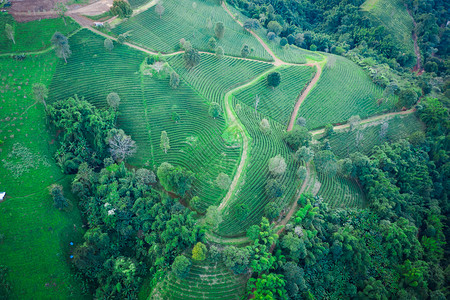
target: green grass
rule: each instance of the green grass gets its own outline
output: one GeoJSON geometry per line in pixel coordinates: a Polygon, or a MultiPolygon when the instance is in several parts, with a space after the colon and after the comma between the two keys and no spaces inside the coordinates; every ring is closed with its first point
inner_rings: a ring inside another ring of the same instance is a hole
{"type": "Polygon", "coordinates": [[[243,30],[226,12],[223,8],[218,5],[208,1],[199,1],[195,2],[197,6],[194,10],[191,1],[183,0],[180,1],[170,0],[164,2],[165,11],[160,20],[153,7],[150,9],[130,19],[114,28],[113,32],[118,34],[132,30],[131,42],[153,50],[168,53],[178,50],[179,41],[183,38],[191,42],[194,48],[207,51],[209,50],[207,44],[209,40],[214,34],[214,28],[210,30],[206,26],[207,17],[211,17],[213,24],[220,21],[225,24],[225,33],[224,38],[218,41],[218,46],[222,46],[226,54],[234,56],[241,56],[241,49],[244,43],[255,50],[249,56],[260,58],[266,60],[272,59],[259,42],[249,33],[243,30]]]}
{"type": "Polygon", "coordinates": [[[64,25],[64,21],[60,18],[56,19],[46,19],[33,21],[25,23],[19,23],[15,21],[11,15],[0,15],[0,27],[2,31],[0,35],[0,53],[7,53],[28,52],[39,51],[47,48],[51,46],[51,39],[54,33],[58,31],[67,36],[69,34],[75,31],[79,26],[72,18],[66,17],[67,26],[64,25]],[[4,30],[6,24],[9,24],[13,26],[15,33],[15,44],[9,39],[7,37],[4,30]]]}
{"type": "Polygon", "coordinates": [[[0,100],[0,137],[5,143],[0,146],[1,159],[0,164],[0,182],[1,190],[7,192],[6,200],[0,203],[0,232],[4,237],[0,244],[0,264],[8,266],[10,270],[8,278],[12,285],[11,299],[55,299],[82,298],[79,281],[74,278],[69,266],[70,242],[78,243],[83,233],[80,213],[75,202],[69,212],[61,212],[53,207],[53,201],[48,191],[48,186],[56,182],[62,184],[67,198],[73,199],[70,190],[70,177],[64,176],[53,160],[53,155],[56,145],[52,144],[54,137],[47,129],[44,109],[41,104],[33,105],[34,101],[31,88],[33,83],[41,82],[48,85],[55,70],[57,58],[51,53],[39,56],[29,56],[23,61],[16,61],[8,57],[0,58],[1,71],[0,100]],[[14,144],[22,145],[22,152],[27,154],[26,158],[10,156],[14,144]]]}
{"type": "Polygon", "coordinates": [[[323,69],[321,76],[319,80],[310,92],[300,107],[297,117],[304,117],[307,121],[307,128],[312,129],[322,127],[329,123],[333,124],[346,122],[352,115],[358,115],[362,118],[366,118],[372,115],[384,113],[394,108],[396,97],[390,97],[381,101],[380,106],[376,102],[383,97],[383,88],[373,83],[369,76],[356,64],[345,58],[333,55],[328,55],[328,60],[327,64],[323,69]]]}
{"type": "Polygon", "coordinates": [[[258,111],[276,121],[282,125],[287,125],[289,121],[296,102],[302,91],[314,75],[315,71],[315,68],[307,66],[288,66],[290,67],[278,69],[282,78],[279,86],[273,89],[267,85],[266,77],[262,78],[258,83],[246,89],[239,92],[235,95],[238,100],[241,101],[250,107],[255,106],[255,97],[257,94],[260,98],[257,108],[258,111]]]}
{"type": "Polygon", "coordinates": [[[321,184],[320,188],[317,195],[322,197],[326,203],[328,203],[331,208],[360,208],[364,207],[365,203],[364,194],[360,187],[355,180],[338,175],[331,177],[323,175],[319,173],[318,178],[321,184]]]}
{"type": "Polygon", "coordinates": [[[185,279],[179,279],[170,273],[161,285],[149,298],[160,296],[164,299],[178,299],[182,300],[187,299],[237,299],[242,299],[245,293],[246,284],[247,280],[246,275],[236,275],[222,264],[215,264],[207,260],[203,261],[193,261],[189,274],[185,279]]]}
{"type": "Polygon", "coordinates": [[[367,0],[361,7],[362,10],[367,12],[368,16],[374,24],[384,26],[388,33],[392,35],[397,46],[405,53],[414,53],[414,44],[411,35],[414,25],[412,20],[401,0],[379,0],[375,2],[371,0],[367,0]]]}
{"type": "Polygon", "coordinates": [[[128,1],[133,9],[134,9],[147,3],[151,1],[152,0],[130,0],[128,1]]]}
{"type": "Polygon", "coordinates": [[[329,138],[328,138],[333,151],[339,158],[343,158],[348,157],[348,155],[357,151],[367,155],[371,154],[374,146],[379,145],[385,142],[395,142],[403,138],[406,138],[413,133],[420,130],[424,130],[424,125],[412,114],[404,116],[397,116],[388,120],[388,127],[386,135],[384,138],[380,137],[380,133],[382,121],[377,121],[374,123],[364,124],[362,130],[363,138],[359,145],[356,144],[356,139],[357,131],[355,130],[350,132],[346,130],[337,132],[329,138]]]}

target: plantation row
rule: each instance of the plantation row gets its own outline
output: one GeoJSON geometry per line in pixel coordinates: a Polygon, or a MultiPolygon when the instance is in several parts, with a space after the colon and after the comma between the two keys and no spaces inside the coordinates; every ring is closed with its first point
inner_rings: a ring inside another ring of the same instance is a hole
{"type": "Polygon", "coordinates": [[[364,196],[363,192],[356,182],[355,180],[351,179],[338,175],[331,177],[324,175],[319,174],[319,179],[321,183],[320,188],[318,192],[318,196],[321,196],[324,200],[324,202],[328,203],[331,208],[360,208],[364,207],[364,196]]]}
{"type": "Polygon", "coordinates": [[[11,15],[2,13],[0,16],[0,27],[2,31],[0,35],[0,53],[28,52],[37,51],[50,47],[53,34],[57,31],[67,35],[76,30],[80,26],[71,18],[66,18],[67,26],[65,25],[63,20],[59,18],[57,19],[47,19],[39,20],[23,23],[16,22],[11,15]],[[8,24],[13,26],[14,31],[15,45],[7,36],[5,32],[5,25],[8,24]]]}
{"type": "Polygon", "coordinates": [[[414,25],[411,17],[408,13],[402,1],[400,0],[379,0],[374,4],[370,4],[371,0],[361,6],[362,9],[368,12],[368,15],[374,23],[385,27],[389,34],[391,34],[399,47],[406,53],[414,53],[414,44],[410,34],[414,28],[414,25]]]}
{"type": "Polygon", "coordinates": [[[246,275],[236,275],[222,264],[215,264],[210,261],[197,261],[193,260],[189,275],[183,279],[177,279],[174,275],[169,274],[163,284],[158,289],[163,299],[232,299],[241,299],[245,292],[246,275]]]}
{"type": "Polygon", "coordinates": [[[143,5],[150,1],[151,0],[128,0],[128,1],[133,9],[143,5]]]}
{"type": "Polygon", "coordinates": [[[257,106],[257,111],[273,119],[283,125],[288,125],[293,110],[298,98],[302,91],[314,75],[315,70],[313,67],[303,66],[290,66],[290,67],[279,69],[282,79],[280,85],[274,89],[268,86],[266,77],[262,78],[259,82],[248,88],[239,92],[235,95],[238,100],[246,104],[250,107],[255,107],[255,98],[257,95],[260,99],[257,106]]]}
{"type": "Polygon", "coordinates": [[[131,41],[135,43],[156,51],[160,51],[166,53],[173,52],[179,49],[180,39],[184,39],[190,41],[194,48],[205,51],[209,51],[208,42],[211,37],[215,36],[214,29],[214,25],[218,22],[223,22],[225,26],[225,33],[222,39],[217,39],[217,46],[222,46],[226,54],[234,56],[241,56],[241,49],[244,44],[248,45],[250,49],[254,49],[249,56],[267,60],[272,60],[270,56],[260,43],[251,34],[247,32],[234,21],[218,4],[211,1],[203,1],[193,2],[185,0],[178,1],[172,0],[168,0],[163,3],[165,10],[161,17],[152,8],[132,18],[113,29],[113,33],[120,34],[128,31],[132,31],[131,41]],[[207,28],[207,18],[211,19],[212,28],[207,28]]]}
{"type": "Polygon", "coordinates": [[[357,143],[357,130],[349,131],[340,131],[330,137],[329,141],[333,151],[338,157],[343,158],[347,157],[351,153],[358,151],[364,154],[368,155],[372,154],[373,147],[381,144],[385,142],[395,142],[403,138],[407,138],[413,133],[424,129],[424,125],[412,114],[404,116],[397,116],[388,120],[387,123],[388,125],[384,135],[382,132],[382,121],[377,122],[377,124],[372,126],[368,125],[362,125],[366,128],[360,129],[362,136],[361,142],[357,143]]]}
{"type": "Polygon", "coordinates": [[[224,210],[224,220],[219,226],[219,234],[225,236],[235,236],[244,233],[249,226],[259,223],[264,213],[264,209],[267,203],[275,200],[279,207],[283,207],[291,201],[296,192],[298,183],[295,175],[298,165],[293,159],[291,152],[280,138],[285,127],[273,121],[269,120],[271,131],[268,135],[262,133],[260,129],[259,124],[263,116],[260,114],[255,115],[253,107],[250,107],[234,98],[233,105],[238,117],[246,129],[251,139],[249,147],[249,156],[248,161],[241,176],[241,183],[238,187],[229,204],[224,210]],[[266,196],[265,189],[266,180],[270,177],[268,169],[268,162],[270,158],[274,157],[279,154],[285,159],[287,166],[285,173],[280,180],[285,189],[282,197],[271,199],[266,196]],[[238,207],[241,203],[248,208],[248,216],[236,216],[238,207]],[[242,107],[239,109],[235,109],[238,104],[242,107]]]}
{"type": "Polygon", "coordinates": [[[396,101],[396,97],[390,97],[387,99],[382,99],[383,89],[372,82],[368,75],[359,67],[354,63],[347,59],[336,55],[328,55],[328,61],[322,72],[320,79],[308,95],[299,110],[298,117],[306,117],[308,129],[314,129],[323,126],[329,123],[341,123],[347,121],[352,115],[359,115],[362,119],[377,113],[382,113],[392,109],[396,101]]]}

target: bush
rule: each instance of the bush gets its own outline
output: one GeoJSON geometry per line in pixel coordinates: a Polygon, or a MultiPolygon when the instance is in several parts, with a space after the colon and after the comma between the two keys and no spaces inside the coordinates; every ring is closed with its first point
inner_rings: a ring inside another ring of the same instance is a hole
{"type": "Polygon", "coordinates": [[[182,279],[188,276],[191,266],[191,261],[183,255],[178,255],[175,259],[172,265],[172,271],[175,275],[177,277],[181,279],[182,279]]]}

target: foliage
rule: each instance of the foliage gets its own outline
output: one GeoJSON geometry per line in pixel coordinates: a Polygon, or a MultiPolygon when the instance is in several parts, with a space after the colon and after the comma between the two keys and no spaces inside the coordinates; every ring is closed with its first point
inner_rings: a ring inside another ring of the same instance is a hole
{"type": "Polygon", "coordinates": [[[269,171],[272,176],[280,176],[284,174],[287,166],[285,160],[281,155],[277,155],[269,160],[269,164],[268,165],[269,171]]]}
{"type": "Polygon", "coordinates": [[[309,142],[312,138],[311,134],[308,131],[305,127],[294,126],[294,128],[290,131],[286,132],[283,137],[283,139],[288,146],[293,150],[299,149],[300,147],[304,146],[308,146],[309,142]]]}
{"type": "Polygon", "coordinates": [[[182,255],[178,255],[175,259],[172,265],[172,271],[175,275],[176,276],[181,279],[187,277],[189,273],[191,267],[191,263],[189,259],[182,255]]]}
{"type": "Polygon", "coordinates": [[[267,75],[267,83],[270,87],[274,88],[278,86],[280,84],[281,80],[281,74],[278,72],[272,72],[267,75]]]}
{"type": "Polygon", "coordinates": [[[53,36],[52,37],[51,41],[54,48],[57,56],[64,59],[67,64],[67,58],[69,58],[72,53],[70,49],[69,43],[67,37],[66,37],[62,34],[59,32],[55,32],[53,36]]]}
{"type": "Polygon", "coordinates": [[[57,209],[61,210],[67,207],[69,204],[66,198],[64,197],[63,192],[63,188],[61,185],[57,184],[54,184],[49,187],[49,191],[52,197],[53,197],[54,205],[57,209]]]}
{"type": "Polygon", "coordinates": [[[247,290],[249,295],[253,295],[255,299],[281,299],[286,300],[288,299],[285,288],[286,282],[283,275],[273,274],[275,273],[271,273],[267,275],[263,273],[260,278],[255,279],[251,278],[248,282],[247,290]]]}
{"type": "Polygon", "coordinates": [[[207,248],[206,247],[203,243],[199,242],[194,246],[194,247],[192,251],[192,259],[194,260],[201,261],[206,259],[207,252],[207,248]]]}
{"type": "Polygon", "coordinates": [[[114,49],[114,45],[113,42],[110,38],[106,38],[104,41],[104,46],[107,51],[112,51],[114,49]]]}
{"type": "Polygon", "coordinates": [[[108,106],[114,109],[115,110],[117,110],[119,106],[120,102],[120,97],[117,93],[113,92],[112,92],[110,93],[109,93],[106,100],[107,100],[108,106]]]}
{"type": "Polygon", "coordinates": [[[225,30],[225,26],[223,22],[217,22],[214,27],[215,36],[220,40],[221,39],[224,37],[225,30]]]}
{"type": "Polygon", "coordinates": [[[195,178],[194,173],[183,168],[179,166],[175,167],[168,163],[164,162],[158,167],[157,174],[159,180],[162,186],[168,191],[173,192],[182,197],[186,196],[186,193],[190,191],[193,182],[195,178]]]}
{"type": "Polygon", "coordinates": [[[199,64],[201,58],[197,50],[193,48],[189,48],[191,49],[187,49],[184,54],[183,57],[185,61],[186,68],[189,69],[193,68],[199,64]]]}
{"type": "Polygon", "coordinates": [[[209,107],[209,112],[208,110],[209,115],[215,119],[219,117],[221,114],[222,110],[221,106],[217,103],[216,102],[212,102],[209,107]]]}
{"type": "Polygon", "coordinates": [[[216,183],[221,189],[226,190],[228,189],[231,183],[231,181],[230,177],[226,174],[222,172],[220,172],[215,181],[216,183]]]}
{"type": "Polygon", "coordinates": [[[113,5],[110,10],[113,15],[118,15],[120,19],[121,18],[127,18],[132,16],[133,11],[130,5],[127,1],[123,0],[114,0],[113,3],[113,5]]]}

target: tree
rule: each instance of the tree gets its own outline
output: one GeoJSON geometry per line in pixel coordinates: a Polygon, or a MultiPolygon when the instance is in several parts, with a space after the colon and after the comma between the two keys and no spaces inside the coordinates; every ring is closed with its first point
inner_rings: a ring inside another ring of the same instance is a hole
{"type": "Polygon", "coordinates": [[[117,37],[117,41],[119,44],[123,44],[125,43],[127,38],[126,37],[124,34],[119,34],[118,39],[117,37]]]}
{"type": "Polygon", "coordinates": [[[242,248],[238,248],[234,246],[226,246],[222,254],[224,263],[226,267],[230,268],[235,274],[241,274],[247,271],[250,261],[251,254],[251,249],[248,247],[242,248]]]}
{"type": "Polygon", "coordinates": [[[208,17],[206,20],[206,26],[208,30],[211,30],[213,27],[213,23],[211,19],[211,17],[208,17]]]}
{"type": "Polygon", "coordinates": [[[241,56],[245,58],[250,54],[250,50],[248,45],[246,44],[244,44],[241,50],[241,56]]]}
{"type": "Polygon", "coordinates": [[[68,9],[66,5],[64,3],[60,2],[58,2],[57,4],[56,2],[54,9],[57,13],[63,20],[66,26],[67,26],[65,18],[65,15],[68,9]]]}
{"type": "Polygon", "coordinates": [[[402,90],[399,94],[398,103],[398,107],[402,108],[403,107],[409,107],[413,105],[417,102],[418,97],[416,92],[414,90],[410,89],[404,89],[406,90],[402,90]]]}
{"type": "Polygon", "coordinates": [[[109,38],[107,38],[106,40],[105,38],[104,45],[105,49],[109,51],[112,51],[114,47],[113,41],[109,38]]]}
{"type": "Polygon", "coordinates": [[[127,1],[123,0],[114,0],[112,8],[109,10],[111,11],[113,15],[118,15],[120,19],[121,18],[127,18],[132,16],[133,11],[130,4],[127,1]]]}
{"type": "Polygon", "coordinates": [[[110,149],[111,155],[116,161],[120,162],[137,152],[137,148],[136,143],[132,140],[130,136],[126,135],[123,130],[112,129],[109,133],[107,138],[110,149]]]}
{"type": "Polygon", "coordinates": [[[354,167],[353,164],[352,160],[349,158],[344,158],[346,159],[342,159],[337,162],[338,166],[338,172],[344,176],[350,176],[353,172],[354,167]]]}
{"type": "Polygon", "coordinates": [[[207,248],[206,247],[203,243],[199,242],[194,246],[194,247],[192,251],[192,258],[193,260],[202,261],[206,259],[207,248]]]}
{"type": "Polygon", "coordinates": [[[216,183],[218,187],[224,190],[228,189],[231,183],[231,180],[228,175],[222,172],[217,176],[216,181],[216,183]]]}
{"type": "Polygon", "coordinates": [[[163,150],[166,155],[168,153],[166,152],[170,149],[170,145],[168,136],[166,131],[162,131],[161,133],[160,146],[162,150],[163,150]]]}
{"type": "Polygon", "coordinates": [[[270,161],[268,163],[269,171],[272,176],[280,176],[284,174],[286,170],[287,166],[287,165],[284,158],[280,155],[278,155],[268,160],[270,161]]]}
{"type": "Polygon", "coordinates": [[[328,123],[325,127],[324,132],[324,136],[329,137],[334,134],[334,129],[332,124],[330,123],[328,123]]]}
{"type": "Polygon", "coordinates": [[[266,134],[270,133],[270,124],[267,119],[263,118],[265,119],[262,119],[259,126],[261,130],[264,134],[266,134]]]}
{"type": "MultiPolygon", "coordinates": [[[[272,221],[278,218],[280,214],[281,208],[281,207],[278,203],[274,202],[270,202],[265,206],[264,210],[264,214],[266,218],[270,221],[272,221]]],[[[256,227],[258,227],[257,225],[256,227]]]]}
{"type": "Polygon", "coordinates": [[[71,52],[68,40],[64,35],[58,32],[55,32],[55,33],[52,37],[51,41],[54,48],[57,56],[64,59],[67,64],[67,58],[70,57],[70,56],[72,52],[71,52]]]}
{"type": "Polygon", "coordinates": [[[215,102],[213,102],[210,104],[209,111],[209,115],[215,119],[221,115],[222,110],[219,104],[215,102]]]}
{"type": "Polygon", "coordinates": [[[255,116],[257,112],[257,108],[259,104],[260,100],[260,99],[259,95],[256,95],[255,98],[255,106],[254,104],[255,110],[255,116]]]}
{"type": "Polygon", "coordinates": [[[156,177],[154,173],[154,172],[144,168],[141,168],[136,171],[136,178],[139,183],[143,185],[146,185],[156,183],[156,177]]]}
{"type": "Polygon", "coordinates": [[[268,180],[267,181],[265,187],[265,192],[269,199],[273,199],[281,197],[284,193],[285,189],[285,186],[277,179],[272,178],[268,180]]]}
{"type": "Polygon", "coordinates": [[[285,47],[288,43],[288,40],[284,37],[280,39],[280,45],[281,47],[285,47]]]}
{"type": "MultiPolygon", "coordinates": [[[[193,68],[199,64],[200,62],[200,55],[196,49],[192,48],[186,50],[183,56],[185,63],[187,69],[193,68]]],[[[185,45],[187,43],[186,41],[185,45]]]]}
{"type": "Polygon", "coordinates": [[[64,197],[63,192],[63,188],[61,185],[57,184],[52,184],[49,189],[50,195],[53,197],[54,205],[57,209],[61,210],[67,207],[69,204],[66,198],[64,197]]]}
{"type": "Polygon", "coordinates": [[[206,224],[210,227],[213,231],[217,229],[219,225],[222,221],[223,219],[221,214],[217,207],[218,206],[209,206],[206,212],[205,219],[206,224]]]}
{"type": "Polygon", "coordinates": [[[214,29],[215,35],[218,39],[222,39],[224,36],[225,31],[225,27],[223,22],[217,22],[214,29]]]}
{"type": "Polygon", "coordinates": [[[172,271],[175,275],[177,277],[180,279],[187,277],[190,271],[191,265],[191,261],[186,257],[182,255],[178,255],[175,259],[172,265],[172,271]]]}
{"type": "Polygon", "coordinates": [[[268,31],[271,32],[276,33],[274,34],[278,35],[280,34],[282,30],[282,26],[276,21],[270,21],[267,26],[268,31]]]}
{"type": "Polygon", "coordinates": [[[158,178],[161,184],[166,190],[174,193],[183,197],[191,188],[195,177],[194,173],[183,168],[179,166],[175,167],[169,163],[164,162],[158,167],[157,174],[158,178]]]}
{"type": "Polygon", "coordinates": [[[297,125],[298,125],[302,127],[305,127],[306,125],[306,119],[304,117],[300,117],[297,119],[297,123],[296,121],[297,125]]]}
{"type": "Polygon", "coordinates": [[[270,87],[274,88],[278,86],[280,84],[281,80],[281,74],[279,72],[275,71],[268,74],[267,78],[267,82],[270,87]]]}
{"type": "Polygon", "coordinates": [[[224,50],[222,46],[218,46],[220,47],[217,47],[216,52],[216,56],[218,59],[222,59],[224,55],[224,50]]]}
{"type": "Polygon", "coordinates": [[[172,88],[175,89],[179,86],[180,82],[180,78],[178,74],[174,71],[172,73],[171,71],[169,83],[172,88]]]}
{"type": "Polygon", "coordinates": [[[329,150],[323,150],[318,152],[317,152],[314,158],[314,160],[317,170],[322,173],[331,177],[335,175],[337,171],[337,167],[338,167],[335,155],[329,150]]]}
{"type": "Polygon", "coordinates": [[[311,140],[312,136],[305,127],[294,126],[294,128],[290,131],[286,132],[283,137],[283,139],[288,146],[293,150],[295,150],[302,146],[307,146],[311,140]]]}
{"type": "Polygon", "coordinates": [[[249,19],[244,22],[244,26],[243,27],[248,30],[257,29],[261,28],[260,27],[260,24],[258,20],[254,19],[249,19]]]}
{"type": "Polygon", "coordinates": [[[360,124],[361,120],[362,119],[358,116],[360,115],[355,115],[350,117],[347,123],[351,126],[349,128],[351,132],[353,130],[358,128],[360,124]]]}
{"type": "Polygon", "coordinates": [[[295,38],[293,34],[289,34],[287,38],[287,42],[288,40],[289,45],[293,45],[295,42],[295,38]]]}
{"type": "Polygon", "coordinates": [[[295,159],[298,160],[302,160],[306,163],[309,163],[314,156],[314,151],[310,148],[305,146],[301,146],[296,152],[294,156],[295,159]]]}
{"type": "Polygon", "coordinates": [[[155,7],[155,11],[159,16],[160,20],[161,18],[161,17],[165,10],[164,5],[163,7],[162,2],[158,2],[155,7]]]}
{"type": "Polygon", "coordinates": [[[192,197],[189,203],[189,205],[193,210],[200,211],[201,207],[201,199],[197,196],[193,196],[195,197],[192,197]]]}
{"type": "Polygon", "coordinates": [[[389,125],[388,121],[384,120],[386,121],[383,121],[382,126],[381,124],[379,136],[382,141],[386,136],[388,131],[389,125]]]}
{"type": "Polygon", "coordinates": [[[41,83],[34,83],[32,87],[33,93],[35,100],[43,104],[45,108],[46,112],[47,111],[47,107],[46,100],[48,96],[48,91],[45,85],[41,83]]]}
{"type": "Polygon", "coordinates": [[[273,41],[276,37],[276,34],[273,32],[268,32],[267,37],[269,41],[273,41]]]}
{"type": "Polygon", "coordinates": [[[211,51],[215,50],[217,46],[217,42],[215,38],[213,37],[211,37],[208,42],[208,47],[211,51]]]}
{"type": "Polygon", "coordinates": [[[208,254],[209,252],[209,257],[212,262],[217,263],[221,260],[221,253],[217,247],[213,245],[211,245],[208,254]]]}
{"type": "Polygon", "coordinates": [[[296,174],[299,179],[303,181],[304,180],[305,180],[307,175],[307,171],[306,167],[302,166],[300,166],[297,171],[296,174]]]}
{"type": "Polygon", "coordinates": [[[120,98],[118,94],[114,92],[112,92],[108,94],[107,98],[107,102],[109,106],[110,107],[115,110],[117,110],[119,106],[120,102],[120,98]]]}
{"type": "Polygon", "coordinates": [[[257,278],[250,278],[247,284],[247,291],[249,295],[253,295],[254,299],[274,299],[287,300],[288,298],[285,288],[286,282],[283,275],[272,273],[268,274],[263,274],[257,278]]]}
{"type": "Polygon", "coordinates": [[[14,29],[10,24],[6,24],[5,27],[5,31],[8,38],[13,41],[13,42],[15,45],[15,41],[14,34],[15,36],[14,29]]]}

